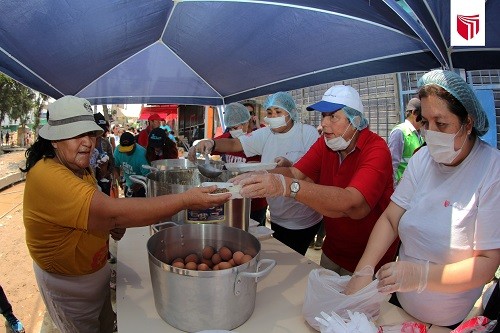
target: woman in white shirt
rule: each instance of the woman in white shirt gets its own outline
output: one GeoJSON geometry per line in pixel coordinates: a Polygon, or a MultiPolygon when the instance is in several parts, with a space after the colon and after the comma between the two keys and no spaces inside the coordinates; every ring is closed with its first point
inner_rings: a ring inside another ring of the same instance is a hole
{"type": "Polygon", "coordinates": [[[484,285],[491,280],[500,263],[500,229],[498,225],[500,194],[500,152],[479,139],[489,130],[487,116],[473,91],[461,77],[451,71],[435,70],[424,75],[419,81],[423,123],[423,133],[427,146],[422,148],[412,157],[401,181],[391,198],[391,202],[375,225],[364,253],[357,266],[356,272],[344,291],[349,295],[371,282],[374,266],[397,236],[401,239],[399,260],[382,266],[375,276],[379,279],[379,291],[387,293],[396,292],[393,301],[418,320],[436,325],[454,327],[466,317],[481,293],[484,285]]]}
{"type": "MultiPolygon", "coordinates": [[[[280,166],[290,166],[295,162],[299,160],[319,137],[317,130],[313,126],[300,123],[295,103],[291,95],[285,92],[278,92],[267,97],[264,105],[267,115],[264,119],[268,126],[256,130],[243,136],[233,139],[203,140],[190,149],[188,159],[195,161],[196,151],[201,153],[214,151],[223,152],[236,152],[243,151],[247,157],[262,155],[261,162],[266,163],[275,162],[280,166]]],[[[309,245],[320,227],[322,216],[312,209],[288,197],[266,197],[268,202],[270,214],[271,227],[274,231],[274,237],[301,254],[305,254],[309,245]]]]}

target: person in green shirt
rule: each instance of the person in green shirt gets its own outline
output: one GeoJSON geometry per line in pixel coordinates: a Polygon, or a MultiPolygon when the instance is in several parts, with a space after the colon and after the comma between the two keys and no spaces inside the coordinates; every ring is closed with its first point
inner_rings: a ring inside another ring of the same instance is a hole
{"type": "Polygon", "coordinates": [[[394,185],[395,188],[401,179],[402,175],[408,164],[408,161],[413,154],[415,150],[423,144],[423,140],[420,134],[420,129],[422,125],[421,121],[422,119],[421,115],[420,100],[417,98],[411,98],[406,107],[406,118],[404,122],[394,127],[390,133],[388,143],[392,158],[394,185]]]}

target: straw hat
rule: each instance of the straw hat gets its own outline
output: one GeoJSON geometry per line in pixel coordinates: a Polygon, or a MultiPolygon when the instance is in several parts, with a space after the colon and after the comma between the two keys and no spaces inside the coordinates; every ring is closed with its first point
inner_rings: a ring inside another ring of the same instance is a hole
{"type": "Polygon", "coordinates": [[[91,105],[86,99],[80,98],[73,96],[65,96],[48,105],[48,122],[40,129],[39,134],[42,138],[49,140],[60,140],[69,139],[88,132],[96,132],[95,135],[101,135],[103,132],[102,128],[95,123],[93,112],[91,105]]]}

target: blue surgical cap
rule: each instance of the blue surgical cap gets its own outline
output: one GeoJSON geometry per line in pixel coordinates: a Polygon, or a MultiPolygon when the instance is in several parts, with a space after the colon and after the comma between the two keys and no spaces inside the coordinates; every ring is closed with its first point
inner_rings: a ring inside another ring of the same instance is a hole
{"type": "Polygon", "coordinates": [[[224,122],[227,127],[232,127],[237,126],[241,124],[247,123],[250,119],[250,114],[247,108],[243,104],[239,103],[233,103],[226,105],[224,113],[224,122]]]}
{"type": "Polygon", "coordinates": [[[480,136],[484,135],[488,131],[489,125],[487,115],[471,87],[457,74],[451,71],[441,70],[434,70],[423,75],[418,82],[418,86],[422,87],[427,85],[434,84],[444,89],[457,99],[464,107],[469,115],[474,119],[474,127],[480,136]]]}
{"type": "Polygon", "coordinates": [[[361,112],[353,108],[346,106],[341,109],[349,120],[352,125],[358,130],[360,131],[368,126],[368,121],[361,112]]]}
{"type": "Polygon", "coordinates": [[[278,107],[286,111],[290,114],[291,119],[295,122],[299,120],[298,114],[295,103],[292,97],[289,93],[285,92],[278,92],[268,96],[263,105],[266,110],[271,107],[278,107]]]}

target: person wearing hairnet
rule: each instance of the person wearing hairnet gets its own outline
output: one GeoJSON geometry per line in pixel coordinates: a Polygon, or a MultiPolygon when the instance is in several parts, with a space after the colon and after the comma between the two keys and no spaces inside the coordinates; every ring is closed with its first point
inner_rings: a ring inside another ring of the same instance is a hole
{"type": "MultiPolygon", "coordinates": [[[[237,138],[250,132],[251,132],[249,120],[250,120],[251,116],[247,108],[242,103],[232,103],[225,106],[224,117],[224,122],[226,126],[226,131],[221,135],[213,139],[216,140],[227,138],[237,138]]],[[[261,161],[261,155],[256,155],[249,157],[246,156],[243,151],[223,153],[225,152],[212,151],[212,154],[222,154],[222,160],[226,163],[236,163],[259,162],[261,161]]],[[[263,226],[265,225],[267,206],[267,202],[265,198],[256,198],[251,200],[251,207],[250,218],[258,222],[263,226]]]]}
{"type": "MultiPolygon", "coordinates": [[[[194,160],[197,152],[209,152],[213,150],[221,152],[232,152],[243,151],[247,157],[260,155],[263,163],[276,162],[278,166],[288,166],[300,159],[317,140],[319,136],[316,129],[312,126],[300,122],[295,102],[290,94],[285,92],[278,92],[267,97],[263,105],[266,110],[267,115],[264,120],[269,125],[234,139],[203,140],[189,150],[189,159],[194,160]]],[[[319,229],[322,218],[321,214],[306,206],[290,198],[281,197],[277,195],[262,195],[268,199],[271,227],[274,231],[274,237],[294,250],[304,255],[311,241],[319,229]]]]}
{"type": "MultiPolygon", "coordinates": [[[[401,239],[398,261],[386,264],[377,273],[379,291],[386,293],[394,293],[392,301],[418,320],[435,325],[454,327],[467,316],[482,292],[484,285],[492,279],[500,263],[500,229],[497,224],[500,213],[500,152],[478,138],[488,131],[487,116],[471,87],[458,75],[450,71],[437,70],[425,73],[418,82],[423,122],[423,135],[427,145],[418,150],[410,160],[404,175],[391,198],[391,202],[378,221],[356,270],[369,272],[396,237],[401,239]]],[[[372,276],[353,277],[344,291],[351,295],[372,281],[372,276]]]]}
{"type": "MultiPolygon", "coordinates": [[[[337,85],[327,90],[320,101],[308,107],[309,111],[319,111],[322,115],[322,138],[315,143],[304,156],[291,167],[274,169],[267,174],[241,175],[235,178],[234,182],[243,186],[240,192],[244,197],[281,196],[294,199],[298,203],[304,204],[324,215],[324,222],[326,237],[323,244],[320,265],[341,275],[352,274],[364,250],[373,226],[388,204],[393,188],[391,158],[387,144],[381,137],[368,129],[368,122],[363,113],[363,106],[357,90],[349,86],[337,85]]],[[[382,259],[383,263],[393,261],[397,244],[395,240],[382,259]]]]}

